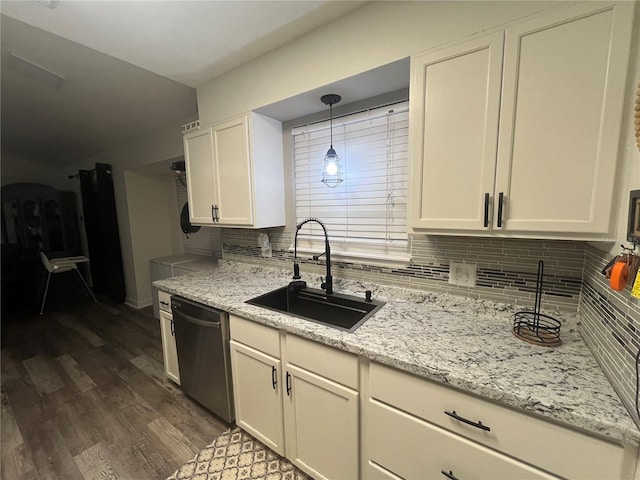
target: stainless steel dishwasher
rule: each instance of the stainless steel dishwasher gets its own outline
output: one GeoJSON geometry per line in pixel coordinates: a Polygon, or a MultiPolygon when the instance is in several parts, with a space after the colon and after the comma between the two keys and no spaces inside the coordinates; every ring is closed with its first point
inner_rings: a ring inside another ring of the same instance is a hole
{"type": "Polygon", "coordinates": [[[229,346],[229,322],[227,313],[177,296],[172,296],[172,308],[181,386],[184,392],[225,421],[231,423],[235,420],[229,346]]]}

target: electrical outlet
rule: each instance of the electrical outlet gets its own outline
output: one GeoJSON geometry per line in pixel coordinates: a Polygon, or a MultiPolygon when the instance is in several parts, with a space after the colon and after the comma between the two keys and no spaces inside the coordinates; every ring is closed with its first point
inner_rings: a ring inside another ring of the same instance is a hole
{"type": "Polygon", "coordinates": [[[449,283],[462,286],[473,287],[476,285],[476,280],[477,264],[467,263],[450,262],[449,283]]]}

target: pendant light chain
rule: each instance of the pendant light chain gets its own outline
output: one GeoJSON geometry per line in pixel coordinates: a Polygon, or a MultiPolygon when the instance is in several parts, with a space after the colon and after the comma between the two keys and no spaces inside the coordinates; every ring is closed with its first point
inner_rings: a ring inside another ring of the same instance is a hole
{"type": "Polygon", "coordinates": [[[332,116],[333,118],[332,112],[332,108],[333,104],[330,104],[330,147],[333,148],[332,131],[332,116]]]}

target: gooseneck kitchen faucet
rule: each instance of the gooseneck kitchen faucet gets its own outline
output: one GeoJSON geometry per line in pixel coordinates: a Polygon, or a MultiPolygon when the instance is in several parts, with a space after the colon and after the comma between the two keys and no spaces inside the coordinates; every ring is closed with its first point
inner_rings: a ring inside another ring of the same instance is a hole
{"type": "Polygon", "coordinates": [[[311,258],[318,260],[320,256],[325,255],[326,259],[325,261],[326,265],[326,276],[325,281],[321,284],[321,288],[325,290],[328,295],[333,293],[331,269],[331,261],[329,240],[326,228],[323,222],[317,218],[313,217],[310,217],[305,219],[296,225],[296,230],[294,242],[294,277],[293,275],[294,282],[301,279],[297,255],[297,243],[298,233],[303,225],[310,222],[318,223],[323,228],[325,239],[325,251],[319,255],[315,255],[311,258]]]}

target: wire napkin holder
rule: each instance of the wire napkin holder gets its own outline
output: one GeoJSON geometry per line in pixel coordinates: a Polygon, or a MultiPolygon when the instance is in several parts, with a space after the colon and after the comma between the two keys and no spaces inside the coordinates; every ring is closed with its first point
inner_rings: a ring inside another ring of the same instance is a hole
{"type": "Polygon", "coordinates": [[[516,337],[529,343],[551,347],[561,344],[560,335],[561,322],[550,316],[540,313],[543,290],[544,261],[540,260],[538,266],[536,285],[534,311],[529,310],[516,312],[514,316],[514,321],[513,332],[516,337]]]}

